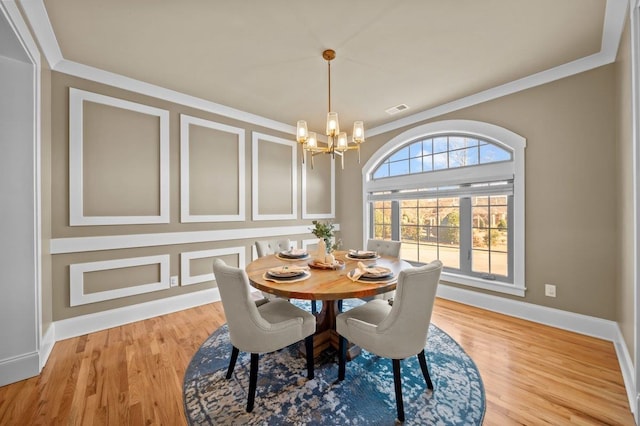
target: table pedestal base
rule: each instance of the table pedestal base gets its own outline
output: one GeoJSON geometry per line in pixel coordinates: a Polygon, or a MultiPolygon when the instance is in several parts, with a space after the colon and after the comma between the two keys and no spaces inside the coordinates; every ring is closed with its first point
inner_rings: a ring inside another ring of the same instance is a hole
{"type": "MultiPolygon", "coordinates": [[[[329,349],[333,349],[337,352],[339,349],[339,336],[336,330],[336,315],[340,313],[338,300],[330,300],[326,301],[322,300],[322,310],[316,316],[316,332],[313,337],[314,351],[314,358],[319,356],[323,352],[329,349]]],[[[359,355],[361,351],[359,346],[348,343],[347,350],[347,360],[351,360],[359,355]]],[[[306,355],[304,344],[300,346],[301,352],[306,355]]]]}

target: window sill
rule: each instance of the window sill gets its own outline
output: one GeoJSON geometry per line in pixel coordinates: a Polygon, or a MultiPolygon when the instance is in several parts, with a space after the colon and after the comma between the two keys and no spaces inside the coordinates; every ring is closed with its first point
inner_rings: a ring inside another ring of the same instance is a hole
{"type": "Polygon", "coordinates": [[[465,285],[466,286],[478,288],[517,296],[524,297],[526,289],[524,286],[517,286],[516,284],[512,284],[478,278],[443,271],[441,275],[441,281],[465,285]]]}

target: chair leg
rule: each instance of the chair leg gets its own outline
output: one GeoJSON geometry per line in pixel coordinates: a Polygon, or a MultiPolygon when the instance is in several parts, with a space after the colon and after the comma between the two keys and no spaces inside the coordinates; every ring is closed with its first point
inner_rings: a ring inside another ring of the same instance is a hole
{"type": "Polygon", "coordinates": [[[312,300],[311,303],[311,308],[312,314],[317,314],[317,305],[315,300],[312,300]]]}
{"type": "Polygon", "coordinates": [[[247,406],[246,411],[249,412],[253,411],[256,390],[257,382],[258,365],[259,357],[259,353],[252,353],[251,356],[250,370],[249,387],[249,392],[247,406]]]}
{"type": "Polygon", "coordinates": [[[347,344],[346,340],[343,336],[339,336],[339,371],[338,380],[340,381],[344,380],[345,376],[346,353],[346,348],[347,344]]]}
{"type": "Polygon", "coordinates": [[[342,300],[338,300],[338,311],[339,313],[343,312],[343,300],[341,299],[342,300]]]}
{"type": "Polygon", "coordinates": [[[433,384],[431,380],[426,360],[424,349],[419,353],[418,352],[418,357],[422,372],[428,389],[433,390],[433,384]]]}
{"type": "Polygon", "coordinates": [[[392,359],[394,378],[395,391],[397,410],[397,416],[399,421],[404,422],[404,410],[403,403],[402,394],[401,373],[400,360],[396,359],[392,359]]]}
{"type": "Polygon", "coordinates": [[[311,335],[305,338],[305,345],[307,364],[307,378],[310,380],[314,379],[314,364],[313,341],[313,333],[311,335]]]}
{"type": "Polygon", "coordinates": [[[227,380],[230,379],[236,363],[238,357],[239,351],[239,349],[234,346],[232,348],[232,352],[227,372],[226,377],[227,380]]]}

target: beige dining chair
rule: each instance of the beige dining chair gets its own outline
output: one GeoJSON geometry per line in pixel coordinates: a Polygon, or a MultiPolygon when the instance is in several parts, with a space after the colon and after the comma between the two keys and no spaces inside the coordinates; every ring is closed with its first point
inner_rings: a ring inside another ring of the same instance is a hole
{"type": "MultiPolygon", "coordinates": [[[[402,245],[401,241],[388,240],[376,239],[369,239],[367,242],[366,250],[371,251],[376,251],[380,255],[389,256],[397,258],[400,258],[401,246],[402,245]]],[[[387,300],[391,304],[393,303],[393,299],[395,295],[395,291],[391,291],[386,293],[380,294],[373,297],[374,299],[378,299],[387,300]]]]}
{"type": "Polygon", "coordinates": [[[384,255],[393,257],[400,258],[401,245],[401,241],[388,240],[376,239],[369,239],[367,242],[366,250],[371,251],[376,251],[380,255],[384,255]]]}
{"type": "MultiPolygon", "coordinates": [[[[291,243],[289,239],[282,239],[277,241],[273,240],[263,240],[255,241],[256,250],[258,257],[262,257],[291,249],[291,243]]],[[[316,301],[312,300],[311,303],[311,310],[313,314],[317,314],[317,305],[316,301]]],[[[263,291],[262,294],[267,299],[272,299],[277,297],[274,295],[263,291]]]]}
{"type": "MultiPolygon", "coordinates": [[[[290,249],[290,239],[282,239],[280,240],[263,240],[255,241],[255,246],[257,255],[259,258],[274,254],[277,252],[284,251],[290,249]]],[[[262,291],[263,298],[270,299],[277,297],[272,294],[262,291]]]]}
{"type": "Polygon", "coordinates": [[[263,240],[255,241],[256,252],[258,257],[262,257],[282,251],[285,251],[291,249],[291,243],[289,239],[281,239],[279,240],[263,240]]]}
{"type": "Polygon", "coordinates": [[[283,299],[264,300],[256,302],[250,297],[250,286],[246,272],[242,269],[226,265],[221,259],[216,259],[213,264],[213,269],[227,321],[232,348],[231,357],[225,379],[231,378],[240,350],[251,353],[248,396],[246,411],[253,411],[257,382],[259,354],[273,352],[305,339],[307,370],[307,379],[314,379],[313,339],[316,326],[315,316],[283,299]]]}
{"type": "Polygon", "coordinates": [[[348,341],[378,356],[392,359],[398,421],[404,421],[404,409],[402,397],[401,370],[400,361],[416,354],[428,389],[434,389],[429,373],[424,350],[427,342],[427,337],[438,284],[442,268],[442,262],[436,260],[424,266],[402,270],[399,275],[395,301],[392,306],[383,300],[375,299],[336,316],[336,329],[339,336],[339,367],[338,378],[341,382],[345,377],[346,348],[348,341]]]}

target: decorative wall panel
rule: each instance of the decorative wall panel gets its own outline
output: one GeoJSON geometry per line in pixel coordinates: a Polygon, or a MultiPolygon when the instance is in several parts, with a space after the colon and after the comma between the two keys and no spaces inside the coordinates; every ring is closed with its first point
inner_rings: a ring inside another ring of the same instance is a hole
{"type": "Polygon", "coordinates": [[[272,220],[297,219],[297,142],[255,132],[252,135],[252,214],[253,220],[272,220]]]}
{"type": "Polygon", "coordinates": [[[151,292],[170,288],[170,255],[159,255],[143,257],[100,261],[75,264],[70,264],[70,306],[75,306],[151,292]],[[112,284],[108,290],[103,283],[100,287],[94,284],[93,289],[85,288],[85,275],[101,271],[108,271],[121,270],[121,280],[127,280],[126,276],[137,267],[149,265],[159,265],[158,281],[152,282],[146,282],[124,286],[120,283],[113,281],[113,274],[109,277],[112,284]],[[127,271],[123,270],[131,268],[127,271]]]}
{"type": "Polygon", "coordinates": [[[180,127],[181,222],[245,221],[245,130],[243,129],[182,114],[180,118],[180,127]]]}
{"type": "Polygon", "coordinates": [[[181,269],[181,282],[183,286],[195,284],[210,281],[214,281],[215,277],[213,273],[213,258],[225,255],[237,255],[238,261],[237,267],[244,268],[246,263],[245,256],[245,247],[231,247],[227,248],[185,252],[181,253],[180,257],[181,269]],[[192,260],[210,258],[211,260],[211,272],[192,275],[192,260]]]}
{"type": "Polygon", "coordinates": [[[77,89],[69,88],[69,196],[70,214],[69,221],[71,226],[133,224],[169,223],[169,111],[77,89]]]}
{"type": "Polygon", "coordinates": [[[311,162],[307,154],[307,160],[302,166],[302,219],[330,219],[335,218],[335,162],[330,155],[319,155],[314,158],[314,165],[312,169],[311,162]]]}

